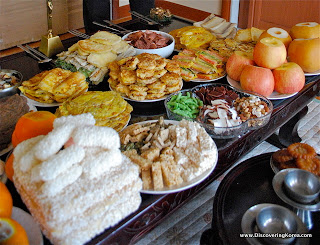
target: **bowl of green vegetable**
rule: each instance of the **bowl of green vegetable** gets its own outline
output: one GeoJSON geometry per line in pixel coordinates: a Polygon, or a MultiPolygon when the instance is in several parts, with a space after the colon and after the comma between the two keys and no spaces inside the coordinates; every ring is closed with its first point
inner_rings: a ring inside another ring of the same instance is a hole
{"type": "Polygon", "coordinates": [[[200,108],[203,104],[203,102],[192,93],[191,90],[185,89],[171,94],[166,98],[164,102],[168,118],[171,120],[181,121],[180,120],[184,119],[192,121],[198,116],[200,109],[200,108]]]}

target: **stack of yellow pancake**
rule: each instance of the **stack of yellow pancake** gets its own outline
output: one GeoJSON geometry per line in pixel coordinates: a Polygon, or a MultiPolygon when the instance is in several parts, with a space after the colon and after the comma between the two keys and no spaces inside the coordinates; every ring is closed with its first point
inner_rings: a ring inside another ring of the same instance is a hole
{"type": "Polygon", "coordinates": [[[60,105],[56,112],[56,116],[58,117],[70,115],[76,115],[86,113],[91,113],[94,117],[96,121],[96,126],[105,126],[113,128],[117,131],[122,130],[126,125],[130,119],[130,114],[133,109],[131,105],[124,100],[119,93],[112,91],[89,91],[73,99],[67,101],[60,105]]]}
{"type": "Polygon", "coordinates": [[[78,72],[73,72],[59,68],[56,68],[51,70],[41,72],[28,80],[23,82],[19,88],[23,94],[32,99],[39,102],[44,103],[63,102],[68,99],[75,97],[80,94],[84,92],[88,89],[88,85],[85,77],[82,73],[78,72]]]}

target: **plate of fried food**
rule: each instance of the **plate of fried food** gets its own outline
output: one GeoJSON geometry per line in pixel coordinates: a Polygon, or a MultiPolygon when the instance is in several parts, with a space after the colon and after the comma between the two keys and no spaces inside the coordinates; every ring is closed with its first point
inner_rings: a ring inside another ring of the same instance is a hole
{"type": "Polygon", "coordinates": [[[88,39],[78,41],[67,50],[57,54],[58,59],[54,63],[59,67],[73,71],[79,71],[84,74],[91,84],[96,85],[103,81],[108,72],[107,64],[115,60],[134,55],[136,53],[135,49],[117,35],[106,31],[98,31],[88,39]]]}
{"type": "Polygon", "coordinates": [[[129,126],[119,133],[122,153],[132,160],[131,161],[138,165],[140,169],[140,173],[143,183],[143,189],[141,192],[147,194],[167,194],[182,191],[192,187],[200,183],[210,175],[216,166],[218,158],[218,151],[214,141],[198,123],[185,120],[180,121],[164,120],[161,118],[158,120],[153,120],[137,123],[129,126]]]}
{"type": "Polygon", "coordinates": [[[177,55],[173,56],[172,60],[176,61],[179,65],[181,69],[181,75],[184,81],[201,82],[208,82],[215,81],[224,77],[226,74],[225,68],[226,58],[220,55],[215,51],[211,51],[203,49],[184,49],[177,55]]]}
{"type": "Polygon", "coordinates": [[[166,95],[182,90],[183,81],[180,72],[180,68],[177,62],[161,57],[160,55],[147,53],[143,53],[135,56],[124,58],[109,64],[109,77],[108,81],[111,90],[119,92],[125,99],[138,102],[152,102],[166,99],[166,95]]]}
{"type": "Polygon", "coordinates": [[[105,126],[113,128],[118,132],[128,125],[131,118],[131,113],[133,109],[131,105],[121,97],[119,93],[112,91],[89,91],[75,98],[69,100],[61,104],[56,111],[55,116],[59,117],[71,115],[77,115],[85,113],[90,113],[94,116],[97,126],[105,126]]]}
{"type": "Polygon", "coordinates": [[[29,103],[35,106],[48,107],[57,106],[61,103],[69,99],[77,96],[83,93],[88,90],[88,83],[86,82],[86,78],[82,73],[78,72],[73,72],[59,68],[55,68],[53,69],[44,71],[36,75],[28,80],[22,82],[21,86],[19,88],[23,95],[28,98],[29,103]]]}
{"type": "Polygon", "coordinates": [[[308,144],[304,143],[297,142],[299,143],[294,143],[288,146],[287,148],[281,149],[273,153],[271,158],[270,163],[272,170],[276,173],[283,169],[292,168],[298,168],[309,171],[320,177],[320,157],[316,153],[315,149],[308,144]]]}
{"type": "Polygon", "coordinates": [[[169,33],[175,40],[175,49],[181,50],[184,49],[202,48],[205,49],[209,47],[211,41],[216,39],[215,35],[210,32],[210,31],[205,29],[205,28],[197,26],[186,26],[181,28],[170,31],[169,33]]]}

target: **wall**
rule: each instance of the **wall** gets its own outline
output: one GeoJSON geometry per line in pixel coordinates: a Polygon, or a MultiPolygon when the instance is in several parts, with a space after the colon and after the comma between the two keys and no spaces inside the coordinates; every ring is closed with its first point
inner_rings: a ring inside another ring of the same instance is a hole
{"type": "Polygon", "coordinates": [[[222,0],[167,0],[167,1],[175,3],[186,6],[204,11],[212,13],[219,15],[221,15],[221,12],[222,0]]]}
{"type": "MultiPolygon", "coordinates": [[[[45,0],[8,0],[10,1],[0,0],[0,50],[6,49],[20,44],[32,42],[40,40],[42,35],[46,35],[48,30],[47,25],[47,6],[45,0]]],[[[53,0],[53,32],[55,35],[65,33],[69,30],[83,27],[82,4],[82,0],[53,0]]]]}

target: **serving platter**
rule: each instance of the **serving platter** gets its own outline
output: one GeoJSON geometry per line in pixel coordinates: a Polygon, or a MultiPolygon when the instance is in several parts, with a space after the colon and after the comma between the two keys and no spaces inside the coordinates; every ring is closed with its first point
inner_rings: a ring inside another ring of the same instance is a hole
{"type": "MultiPolygon", "coordinates": [[[[275,100],[286,99],[292,97],[298,93],[296,92],[297,93],[287,94],[282,94],[275,91],[268,97],[267,98],[271,100],[275,100]]],[[[240,83],[232,79],[228,76],[227,75],[227,80],[230,85],[240,90],[244,90],[241,87],[240,83]]]]}
{"type": "MultiPolygon", "coordinates": [[[[172,188],[165,187],[161,190],[154,190],[150,189],[146,190],[141,190],[140,192],[144,194],[167,194],[174,193],[186,190],[202,182],[203,181],[212,173],[216,166],[218,159],[217,157],[216,160],[211,167],[198,176],[191,180],[187,182],[184,182],[181,184],[172,188]]],[[[165,125],[178,125],[180,121],[170,120],[164,120],[165,125]]],[[[154,123],[158,121],[159,120],[147,120],[149,121],[145,121],[136,123],[136,124],[140,124],[142,125],[150,123],[154,123]]],[[[216,147],[215,150],[217,155],[218,155],[218,151],[216,147]]]]}

